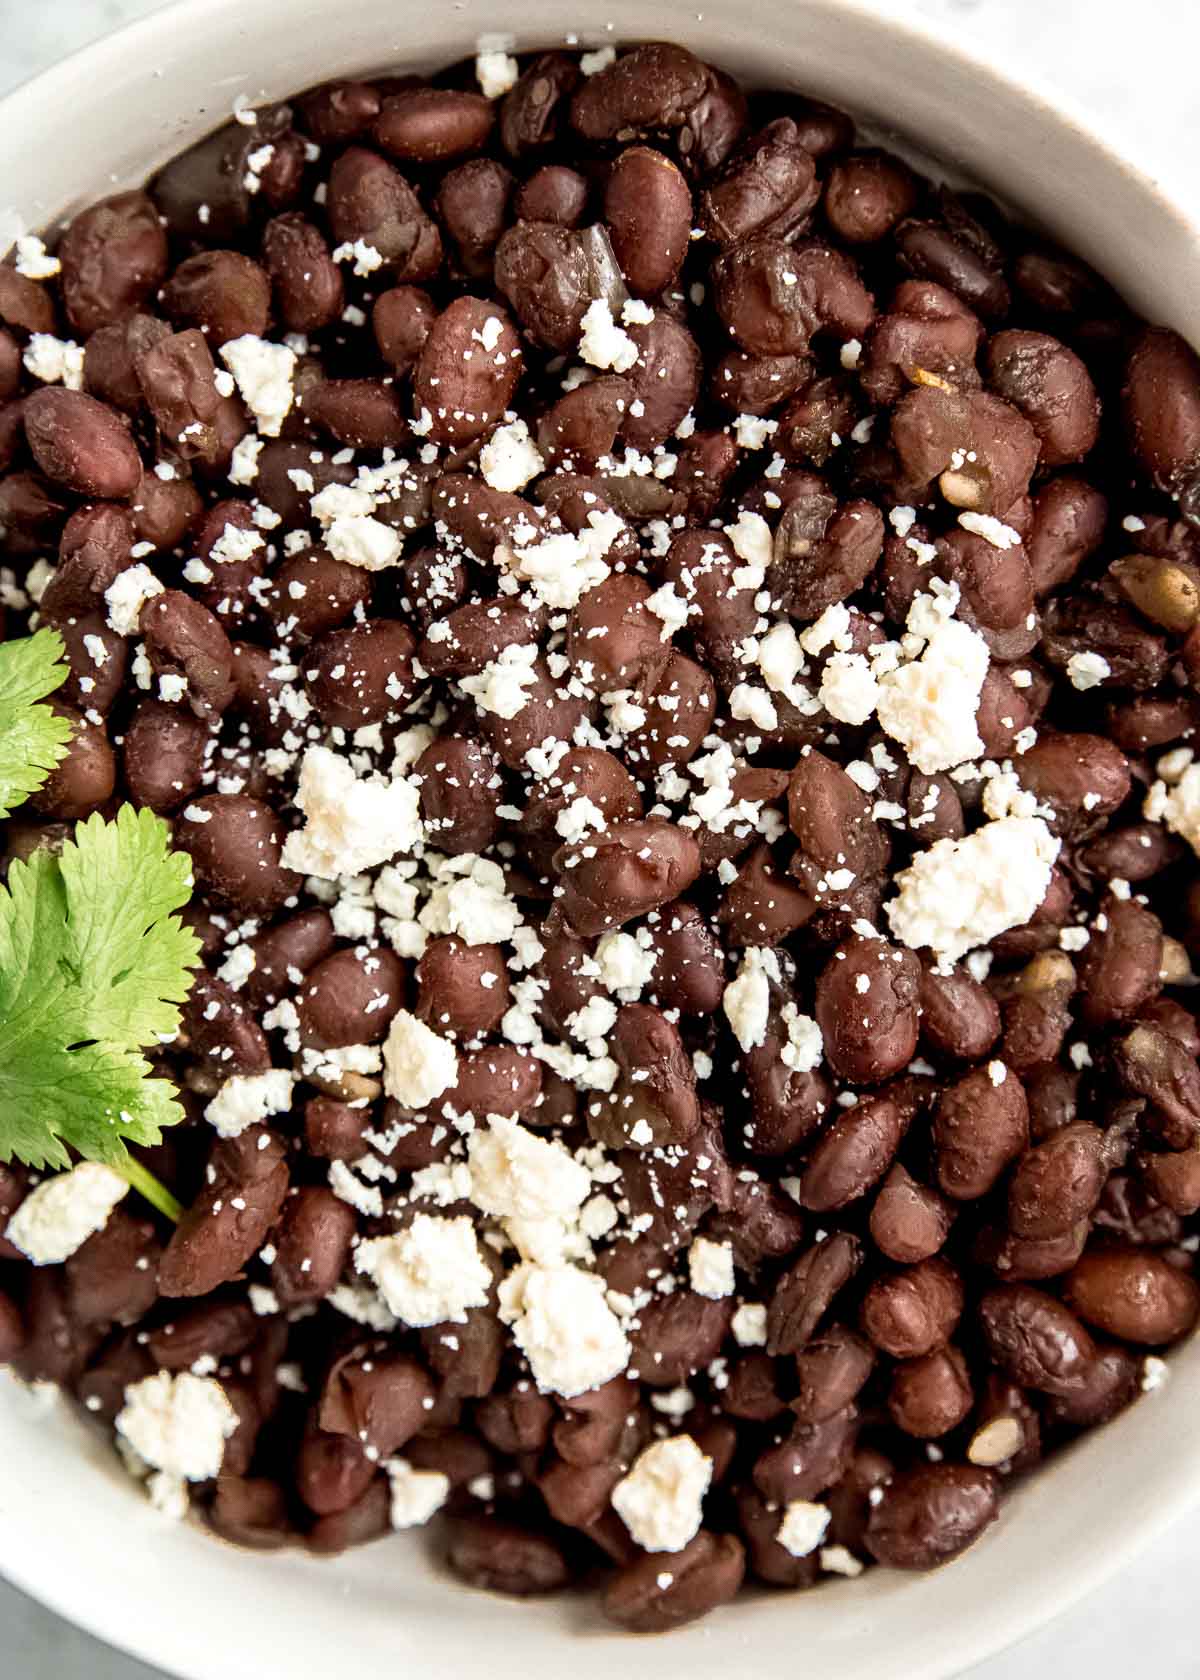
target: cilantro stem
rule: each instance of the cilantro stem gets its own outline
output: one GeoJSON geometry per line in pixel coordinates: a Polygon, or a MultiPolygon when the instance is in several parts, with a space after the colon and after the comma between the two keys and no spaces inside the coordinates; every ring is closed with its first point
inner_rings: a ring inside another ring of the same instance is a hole
{"type": "Polygon", "coordinates": [[[178,1224],[184,1212],[183,1206],[167,1188],[137,1160],[127,1155],[124,1160],[114,1168],[147,1202],[172,1222],[178,1224]]]}

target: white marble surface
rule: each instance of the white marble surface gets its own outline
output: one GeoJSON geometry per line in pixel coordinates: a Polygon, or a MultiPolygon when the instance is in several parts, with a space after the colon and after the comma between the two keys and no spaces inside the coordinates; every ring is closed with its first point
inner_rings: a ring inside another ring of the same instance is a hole
{"type": "MultiPolygon", "coordinates": [[[[1200,211],[1200,173],[1195,162],[1200,141],[1200,80],[1195,73],[1200,17],[1192,0],[974,0],[881,0],[893,14],[912,14],[966,42],[974,42],[1072,96],[1114,140],[1181,200],[1200,211]]],[[[972,1680],[1038,1680],[1057,1675],[1112,1680],[1138,1668],[1174,1679],[1200,1672],[1195,1649],[1194,1560],[1200,1556],[1200,1509],[1142,1557],[1137,1566],[1020,1646],[972,1671],[972,1680]]],[[[18,1680],[155,1680],[155,1672],[112,1651],[48,1614],[0,1580],[0,1674],[18,1680]]],[[[0,93],[81,44],[154,9],[159,0],[0,0],[0,93]]]]}

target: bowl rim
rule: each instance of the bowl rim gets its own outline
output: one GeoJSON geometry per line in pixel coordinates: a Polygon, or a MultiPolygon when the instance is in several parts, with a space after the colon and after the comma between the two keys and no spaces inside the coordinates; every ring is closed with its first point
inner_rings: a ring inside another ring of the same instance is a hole
{"type": "MultiPolygon", "coordinates": [[[[1024,66],[1011,42],[976,48],[969,39],[942,32],[932,18],[894,14],[888,0],[790,0],[799,12],[854,15],[883,36],[903,39],[985,79],[1009,102],[1025,108],[1034,120],[1074,134],[1107,172],[1118,172],[1182,237],[1200,241],[1200,213],[1193,215],[1155,177],[1138,141],[1117,152],[1102,134],[1097,120],[1075,95],[1054,86],[1041,69],[1024,66]]],[[[1098,1544],[1081,1549],[1072,1559],[1070,1573],[1020,1600],[939,1629],[921,1680],[947,1680],[1023,1641],[1101,1586],[1200,1502],[1200,1461],[1191,1476],[1179,1475],[1098,1544]]],[[[22,133],[27,122],[36,126],[45,108],[70,109],[70,94],[82,71],[100,82],[130,60],[151,63],[180,30],[192,35],[201,19],[205,28],[234,34],[246,0],[168,0],[151,11],[85,43],[0,96],[0,129],[11,135],[22,133]]],[[[174,1636],[165,1652],[161,1630],[151,1631],[122,1603],[52,1564],[53,1552],[10,1548],[0,1558],[0,1575],[39,1604],[116,1650],[185,1680],[209,1680],[213,1669],[184,1637],[174,1636]]],[[[687,0],[659,0],[660,5],[698,17],[687,0]]],[[[5,1373],[0,1372],[0,1408],[11,1403],[5,1373]]],[[[646,1648],[665,1656],[669,1647],[661,1640],[646,1648]]],[[[324,0],[334,18],[342,0],[324,0]]],[[[708,0],[713,12],[731,0],[708,0]]],[[[1067,1454],[1090,1448],[1086,1438],[1067,1454]]],[[[0,1502],[0,1535],[7,1525],[0,1502]]]]}

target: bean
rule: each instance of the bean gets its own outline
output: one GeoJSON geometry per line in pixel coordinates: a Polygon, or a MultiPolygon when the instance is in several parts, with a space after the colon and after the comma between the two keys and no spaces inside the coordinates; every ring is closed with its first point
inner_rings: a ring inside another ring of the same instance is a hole
{"type": "Polygon", "coordinates": [[[768,1351],[774,1354],[798,1353],[807,1344],[835,1297],[857,1272],[862,1260],[862,1249],[857,1239],[846,1233],[835,1233],[817,1241],[779,1279],[768,1309],[768,1351]]]}
{"type": "Polygon", "coordinates": [[[796,1422],[787,1438],[760,1454],[751,1472],[758,1491],[778,1505],[786,1505],[796,1500],[810,1500],[838,1482],[847,1470],[857,1430],[857,1413],[852,1405],[832,1416],[816,1423],[796,1422]]]}
{"type": "Polygon", "coordinates": [[[989,380],[997,393],[1026,416],[1041,441],[1041,465],[1051,468],[1080,461],[1093,449],[1099,430],[1100,404],[1088,370],[1079,357],[1063,343],[1045,334],[1011,329],[995,334],[988,343],[987,362],[989,380]]]}
{"type": "Polygon", "coordinates": [[[331,229],[337,245],[362,242],[378,251],[396,281],[421,284],[435,277],[442,264],[442,245],[437,225],[424,209],[409,182],[382,157],[364,147],[352,146],[335,159],[328,179],[327,210],[331,229]]]}
{"type": "Polygon", "coordinates": [[[516,332],[506,313],[495,305],[470,297],[458,297],[436,318],[420,352],[413,374],[414,399],[432,419],[428,434],[434,442],[458,444],[478,437],[493,427],[508,406],[521,375],[523,360],[516,332]]]}
{"type": "Polygon", "coordinates": [[[428,832],[440,851],[453,855],[486,851],[499,827],[497,808],[502,801],[502,780],[499,761],[486,745],[451,734],[430,746],[417,761],[413,771],[421,780],[420,795],[422,816],[428,832]]]}
{"type": "Polygon", "coordinates": [[[789,239],[805,229],[820,195],[813,158],[798,138],[795,124],[786,117],[774,120],[733,154],[705,186],[700,199],[700,222],[708,236],[725,248],[758,234],[781,239],[789,239]]]}
{"type": "Polygon", "coordinates": [[[1095,1344],[1085,1328],[1066,1307],[1049,1295],[1021,1282],[989,1290],[980,1301],[979,1316],[991,1356],[1019,1385],[1053,1395],[1070,1394],[1080,1388],[1095,1357],[1095,1344]]]}
{"type": "Polygon", "coordinates": [[[874,314],[872,301],[848,258],[829,247],[811,246],[798,251],[781,240],[755,236],[723,252],[713,266],[714,301],[722,320],[742,349],[758,354],[795,354],[807,351],[810,339],[821,330],[834,330],[845,338],[864,335],[874,314]]]}
{"type": "Polygon", "coordinates": [[[1007,1166],[1023,1152],[1028,1142],[1028,1104],[1020,1080],[1000,1062],[993,1064],[1004,1076],[994,1084],[991,1069],[973,1069],[943,1090],[934,1113],[933,1132],[938,1182],[944,1193],[957,1201],[976,1199],[989,1191],[1007,1166]]]}
{"type": "Polygon", "coordinates": [[[146,603],[141,612],[139,626],[151,668],[160,681],[160,694],[164,679],[181,683],[190,709],[196,717],[206,722],[221,715],[233,699],[232,648],[228,637],[214,614],[179,590],[165,590],[146,603]]]}
{"type": "Polygon", "coordinates": [[[1106,894],[1080,961],[1079,976],[1083,997],[1082,1006],[1083,1020],[1097,1027],[1135,1014],[1159,991],[1163,952],[1163,929],[1158,917],[1132,899],[1125,900],[1106,894]]]}
{"type": "Polygon", "coordinates": [[[904,1132],[904,1117],[900,1109],[884,1093],[864,1097],[854,1108],[844,1111],[819,1138],[801,1175],[798,1197],[801,1205],[815,1212],[827,1212],[842,1208],[864,1195],[886,1173],[904,1132]]]}
{"type": "Polygon", "coordinates": [[[955,1329],[963,1309],[963,1287],[960,1277],[946,1261],[937,1256],[878,1278],[869,1285],[862,1302],[860,1321],[864,1333],[878,1349],[898,1359],[918,1358],[943,1346],[955,1329]]]}
{"type": "Polygon", "coordinates": [[[510,219],[509,207],[515,183],[512,174],[505,166],[490,158],[480,158],[460,165],[443,175],[435,206],[442,225],[456,249],[461,267],[468,277],[491,280],[494,248],[510,219]]]}
{"type": "Polygon", "coordinates": [[[252,1127],[233,1138],[218,1140],[209,1160],[210,1175],[199,1195],[183,1215],[164,1251],[158,1273],[159,1292],[166,1297],[201,1297],[236,1275],[261,1245],[279,1213],[288,1187],[288,1172],[281,1139],[260,1127],[252,1127]]]}
{"type": "Polygon", "coordinates": [[[132,191],[101,200],[75,215],[59,245],[64,303],[72,328],[86,336],[133,313],[150,297],[165,275],[168,257],[167,238],[151,200],[142,192],[132,191]]]}
{"type": "Polygon", "coordinates": [[[895,1164],[877,1194],[870,1216],[870,1234],[876,1245],[887,1258],[900,1263],[912,1264],[936,1255],[946,1241],[954,1215],[952,1205],[936,1191],[914,1180],[902,1165],[895,1164]]]}
{"type": "Polygon", "coordinates": [[[392,619],[374,618],[367,623],[327,633],[316,642],[304,662],[307,692],[318,715],[329,725],[352,730],[395,717],[413,690],[412,660],[416,643],[406,625],[392,619]]]}
{"type": "Polygon", "coordinates": [[[595,142],[643,132],[680,128],[709,87],[712,72],[698,59],[682,47],[669,43],[650,43],[620,54],[615,61],[584,81],[573,97],[569,116],[573,127],[584,140],[595,142]]]}
{"type": "Polygon", "coordinates": [[[699,872],[699,850],[691,834],[660,818],[614,824],[592,844],[567,844],[555,854],[554,865],[565,889],[561,904],[568,921],[581,935],[588,936],[608,931],[677,897],[689,887],[699,872]]]}
{"type": "Polygon", "coordinates": [[[1000,319],[1007,313],[1010,300],[1009,289],[1001,274],[964,240],[935,223],[911,218],[899,224],[894,232],[897,259],[904,270],[915,277],[934,281],[956,294],[970,308],[988,320],[1000,319]]]}
{"type": "Polygon", "coordinates": [[[894,1567],[919,1570],[934,1568],[954,1557],[971,1545],[997,1516],[998,1484],[992,1471],[979,1467],[949,1463],[922,1465],[903,1472],[883,1489],[883,1498],[872,1509],[864,1539],[866,1547],[876,1560],[894,1567]]]}
{"type": "Polygon", "coordinates": [[[141,478],[141,459],[121,417],[113,409],[82,392],[46,387],[27,397],[23,407],[25,434],[35,461],[48,478],[76,495],[121,501],[131,497],[141,478]]]}
{"type": "Polygon", "coordinates": [[[824,1039],[826,1057],[835,1073],[853,1083],[879,1083],[901,1070],[913,1058],[918,1034],[918,994],[920,966],[913,953],[878,939],[855,935],[838,949],[817,980],[815,1014],[824,1039]]]}
{"type": "Polygon", "coordinates": [[[1177,1340],[1193,1327],[1200,1313],[1200,1290],[1193,1277],[1146,1248],[1091,1247],[1083,1254],[1065,1280],[1064,1296],[1089,1326],[1138,1345],[1159,1346],[1177,1340]]]}
{"type": "Polygon", "coordinates": [[[308,972],[297,997],[301,1043],[323,1048],[378,1042],[386,1035],[391,1020],[405,1000],[405,970],[399,959],[388,948],[380,947],[360,956],[358,950],[338,950],[325,957],[308,972]]]}
{"type": "Polygon", "coordinates": [[[1154,1123],[1168,1147],[1178,1149],[1187,1148],[1200,1138],[1200,1073],[1193,1055],[1171,1035],[1152,1025],[1136,1025],[1127,1035],[1117,1041],[1113,1050],[1116,1072],[1125,1089],[1136,1095],[1146,1097],[1154,1106],[1154,1123]]]}
{"type": "Polygon", "coordinates": [[[287,1200],[274,1241],[277,1254],[271,1269],[272,1288],[284,1310],[326,1297],[339,1281],[348,1258],[355,1229],[354,1210],[323,1186],[303,1187],[287,1200]]]}
{"type": "Polygon", "coordinates": [[[687,1624],[734,1598],[743,1582],[746,1555],[740,1542],[730,1534],[716,1535],[702,1529],[681,1551],[671,1554],[669,1569],[664,1570],[662,1557],[649,1553],[615,1573],[603,1596],[603,1609],[608,1618],[629,1631],[654,1633],[687,1624]]]}
{"type": "Polygon", "coordinates": [[[710,1363],[718,1354],[729,1328],[733,1309],[729,1299],[713,1300],[681,1288],[669,1297],[657,1296],[640,1311],[639,1321],[632,1334],[633,1352],[630,1369],[638,1374],[643,1383],[654,1388],[673,1388],[710,1363]]]}
{"type": "Polygon", "coordinates": [[[482,95],[458,90],[413,87],[384,99],[374,126],[375,137],[384,150],[401,161],[424,163],[440,162],[481,150],[490,135],[494,119],[494,106],[482,95]]]}
{"type": "Polygon", "coordinates": [[[560,1591],[571,1579],[571,1569],[563,1552],[550,1536],[491,1517],[474,1516],[458,1518],[453,1524],[447,1560],[454,1573],[474,1586],[516,1597],[538,1596],[560,1591]]]}
{"type": "Polygon", "coordinates": [[[1009,1223],[1014,1233],[1020,1238],[1045,1240],[1064,1235],[1092,1213],[1100,1198],[1107,1170],[1103,1153],[1103,1137],[1098,1128],[1081,1121],[1054,1131],[1020,1159],[1009,1186],[1009,1223]]]}
{"type": "Polygon", "coordinates": [[[267,273],[251,259],[235,251],[202,251],[184,261],[163,287],[161,296],[165,312],[174,320],[201,329],[211,344],[218,346],[246,334],[260,336],[265,332],[270,313],[271,285],[267,273]]]}
{"type": "Polygon", "coordinates": [[[428,1374],[414,1358],[404,1354],[364,1354],[354,1351],[336,1360],[327,1375],[320,1399],[317,1418],[320,1428],[334,1434],[346,1436],[380,1458],[390,1457],[423,1427],[435,1392],[428,1374]]]}
{"type": "Polygon", "coordinates": [[[863,152],[840,160],[831,167],[825,185],[823,203],[824,213],[835,236],[853,245],[874,243],[883,238],[912,210],[916,201],[916,183],[911,172],[899,157],[883,152],[863,152]]]}
{"type": "Polygon", "coordinates": [[[1123,414],[1127,436],[1133,451],[1156,486],[1169,493],[1179,492],[1189,483],[1200,461],[1200,360],[1180,336],[1166,328],[1148,328],[1138,337],[1129,356],[1122,393],[1123,414]]]}
{"type": "Polygon", "coordinates": [[[212,794],[194,801],[188,808],[191,815],[181,821],[175,837],[190,853],[196,875],[203,889],[219,901],[254,914],[278,908],[300,885],[300,877],[279,862],[284,837],[272,808],[246,795],[212,794]]]}
{"type": "Polygon", "coordinates": [[[795,1356],[797,1384],[796,1396],[790,1403],[791,1410],[801,1422],[815,1423],[827,1420],[851,1406],[869,1378],[875,1363],[875,1352],[868,1343],[852,1331],[840,1326],[831,1326],[826,1332],[811,1339],[795,1356]]]}
{"type": "Polygon", "coordinates": [[[907,1434],[926,1440],[938,1439],[957,1427],[971,1411],[973,1398],[965,1359],[958,1349],[949,1346],[915,1359],[902,1361],[895,1367],[888,1396],[888,1409],[895,1424],[907,1434]]]}
{"type": "Polygon", "coordinates": [[[933,1051],[965,1061],[980,1060],[991,1049],[1000,1033],[1000,1010],[991,994],[960,966],[944,974],[932,968],[923,969],[920,983],[921,1035],[933,1051]]]}

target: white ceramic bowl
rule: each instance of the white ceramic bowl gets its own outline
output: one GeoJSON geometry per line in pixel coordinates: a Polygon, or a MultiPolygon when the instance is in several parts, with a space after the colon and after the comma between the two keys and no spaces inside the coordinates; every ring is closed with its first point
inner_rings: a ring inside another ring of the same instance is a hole
{"type": "MultiPolygon", "coordinates": [[[[1112,1573],[1200,1493],[1200,1439],[1193,1424],[1200,1341],[1174,1359],[1172,1381],[1018,1491],[996,1527],[960,1561],[929,1577],[878,1571],[807,1594],[759,1596],[663,1639],[637,1642],[606,1629],[586,1600],[511,1603],[460,1587],[429,1565],[419,1542],[399,1536],[330,1562],[295,1553],[252,1556],[154,1514],[102,1445],[60,1403],[48,1410],[0,1378],[0,1570],[68,1619],[187,1680],[326,1680],[335,1671],[521,1680],[536,1672],[609,1680],[611,1673],[688,1680],[802,1670],[849,1680],[941,1680],[1019,1638],[1112,1573]]],[[[382,69],[433,67],[473,51],[481,35],[501,34],[521,49],[560,43],[567,27],[586,45],[660,37],[681,42],[751,81],[801,88],[846,105],[990,186],[1101,269],[1143,313],[1200,341],[1200,288],[1196,283],[1196,227],[1064,108],[931,32],[885,18],[888,0],[456,0],[187,0],[70,58],[0,104],[4,193],[32,228],[144,174],[227,116],[236,95],[273,99],[329,77],[382,69]]]]}

